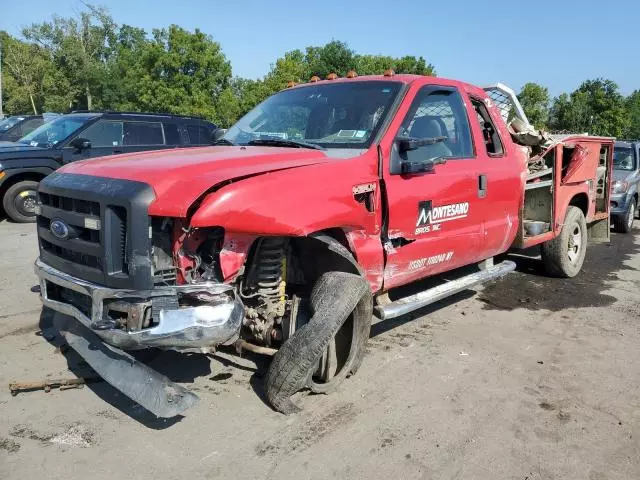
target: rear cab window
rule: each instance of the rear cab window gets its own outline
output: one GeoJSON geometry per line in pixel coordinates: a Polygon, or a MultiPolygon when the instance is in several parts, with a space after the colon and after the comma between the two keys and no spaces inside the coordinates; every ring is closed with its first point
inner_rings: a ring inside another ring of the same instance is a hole
{"type": "Polygon", "coordinates": [[[479,124],[482,134],[482,138],[487,154],[492,157],[500,157],[504,155],[504,147],[497,129],[486,106],[483,101],[475,97],[471,97],[471,102],[476,114],[476,118],[479,124]]]}

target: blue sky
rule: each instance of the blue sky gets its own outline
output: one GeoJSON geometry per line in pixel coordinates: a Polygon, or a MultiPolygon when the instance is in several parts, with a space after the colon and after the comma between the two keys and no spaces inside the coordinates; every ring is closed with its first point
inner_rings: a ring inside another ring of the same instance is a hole
{"type": "MultiPolygon", "coordinates": [[[[513,0],[454,0],[433,2],[428,0],[405,0],[401,2],[374,0],[271,1],[247,0],[238,1],[172,0],[98,0],[94,2],[108,7],[117,23],[126,23],[150,30],[174,23],[191,30],[198,28],[214,37],[232,63],[234,75],[255,78],[263,76],[274,61],[286,51],[311,45],[321,45],[333,39],[344,41],[358,53],[423,56],[436,67],[438,75],[483,85],[500,81],[518,89],[527,81],[535,81],[548,87],[553,95],[574,90],[586,78],[604,77],[614,80],[625,95],[640,87],[640,2],[636,0],[608,0],[602,3],[591,0],[535,0],[528,2],[513,0]]],[[[29,0],[25,3],[9,0],[0,0],[0,28],[18,35],[22,26],[47,20],[54,14],[68,16],[80,10],[82,4],[76,0],[29,0]]]]}

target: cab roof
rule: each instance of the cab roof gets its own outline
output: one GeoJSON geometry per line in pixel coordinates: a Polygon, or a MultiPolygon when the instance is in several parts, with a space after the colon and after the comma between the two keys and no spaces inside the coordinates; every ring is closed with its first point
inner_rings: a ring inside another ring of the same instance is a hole
{"type": "Polygon", "coordinates": [[[303,88],[307,86],[322,85],[326,84],[341,83],[376,81],[396,82],[406,84],[411,84],[417,81],[421,81],[426,84],[436,84],[446,86],[452,86],[461,88],[468,87],[478,88],[470,84],[458,80],[448,79],[441,77],[411,74],[395,74],[391,76],[379,75],[370,75],[358,76],[354,78],[341,77],[331,80],[319,80],[316,82],[307,81],[289,88],[303,88]]]}

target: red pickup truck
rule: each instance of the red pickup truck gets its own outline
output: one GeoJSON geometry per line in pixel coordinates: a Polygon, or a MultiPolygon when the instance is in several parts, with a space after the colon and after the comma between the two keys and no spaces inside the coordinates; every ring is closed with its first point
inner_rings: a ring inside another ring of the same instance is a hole
{"type": "Polygon", "coordinates": [[[398,316],[515,269],[513,261],[493,262],[493,258],[509,249],[541,245],[542,261],[550,275],[573,277],[582,267],[587,241],[609,240],[609,202],[613,139],[575,135],[552,139],[531,128],[512,92],[499,84],[486,90],[457,81],[387,72],[382,76],[335,78],[290,87],[265,100],[215,141],[215,146],[124,155],[69,164],[40,182],[37,227],[41,254],[35,265],[44,305],[65,315],[55,315],[56,325],[66,339],[104,379],[158,416],[172,417],[197,402],[197,396],[134,359],[124,351],[154,347],[182,350],[205,350],[227,345],[273,356],[266,378],[266,394],[273,407],[287,414],[298,409],[289,397],[302,388],[325,393],[356,371],[363,358],[373,314],[382,319],[398,316]],[[397,287],[446,272],[446,282],[404,297],[397,287]]]}

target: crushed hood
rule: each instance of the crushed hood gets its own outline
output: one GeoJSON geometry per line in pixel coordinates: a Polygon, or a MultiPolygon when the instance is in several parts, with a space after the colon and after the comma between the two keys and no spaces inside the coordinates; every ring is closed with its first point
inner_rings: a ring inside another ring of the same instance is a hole
{"type": "Polygon", "coordinates": [[[286,169],[326,162],[330,159],[321,151],[295,148],[221,146],[210,147],[164,150],[106,157],[70,164],[57,171],[61,173],[70,173],[131,180],[147,183],[153,188],[157,199],[149,207],[149,214],[159,216],[185,217],[190,206],[209,189],[226,181],[286,169]]]}

